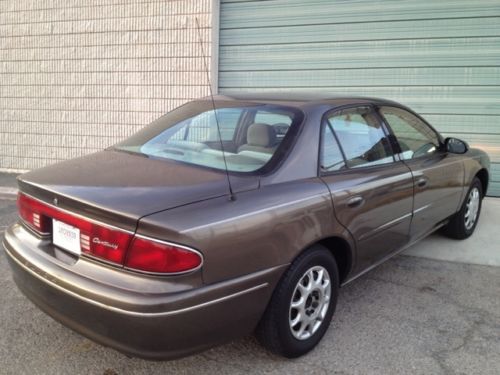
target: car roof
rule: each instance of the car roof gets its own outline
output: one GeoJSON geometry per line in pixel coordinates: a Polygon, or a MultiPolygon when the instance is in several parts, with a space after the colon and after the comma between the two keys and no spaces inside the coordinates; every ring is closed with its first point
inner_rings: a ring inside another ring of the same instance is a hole
{"type": "MultiPolygon", "coordinates": [[[[244,92],[230,95],[216,95],[212,98],[216,101],[231,101],[259,103],[277,104],[298,107],[320,105],[329,105],[333,107],[342,106],[352,104],[368,104],[372,103],[380,105],[394,105],[401,106],[401,104],[393,101],[380,98],[335,94],[335,95],[324,93],[287,93],[283,92],[247,93],[244,92]]],[[[212,100],[209,95],[201,100],[212,100]]]]}

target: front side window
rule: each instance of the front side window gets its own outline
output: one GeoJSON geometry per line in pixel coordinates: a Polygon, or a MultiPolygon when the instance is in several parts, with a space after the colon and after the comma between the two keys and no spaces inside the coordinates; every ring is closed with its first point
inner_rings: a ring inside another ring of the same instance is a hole
{"type": "Polygon", "coordinates": [[[153,158],[167,159],[221,170],[225,169],[224,157],[229,171],[242,172],[250,172],[258,170],[267,164],[281,146],[294,136],[290,130],[299,126],[304,115],[298,109],[272,105],[231,102],[217,101],[215,111],[211,102],[200,101],[189,103],[165,115],[133,136],[115,146],[114,149],[139,154],[153,158]],[[287,120],[289,124],[278,133],[274,126],[265,121],[287,120]],[[221,150],[221,139],[224,145],[221,150]]]}
{"type": "Polygon", "coordinates": [[[399,143],[401,150],[400,156],[405,160],[411,159],[435,153],[439,148],[440,143],[439,138],[436,132],[416,116],[402,109],[393,107],[380,107],[380,113],[385,119],[387,123],[391,128],[399,143]]]}
{"type": "Polygon", "coordinates": [[[386,135],[373,109],[369,107],[359,107],[361,108],[349,109],[334,113],[326,119],[328,124],[335,133],[345,156],[347,167],[354,168],[382,164],[394,162],[393,153],[386,135]]]}

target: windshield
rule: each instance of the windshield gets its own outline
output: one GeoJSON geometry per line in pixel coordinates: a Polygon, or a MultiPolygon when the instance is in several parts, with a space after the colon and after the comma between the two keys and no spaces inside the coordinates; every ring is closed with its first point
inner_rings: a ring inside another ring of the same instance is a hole
{"type": "Polygon", "coordinates": [[[215,111],[211,102],[195,100],[163,116],[133,136],[116,145],[114,149],[140,154],[154,158],[167,159],[221,170],[225,169],[224,157],[229,171],[240,172],[251,172],[261,169],[283,149],[289,141],[303,117],[300,111],[293,108],[264,104],[245,103],[230,101],[217,101],[215,111]]]}

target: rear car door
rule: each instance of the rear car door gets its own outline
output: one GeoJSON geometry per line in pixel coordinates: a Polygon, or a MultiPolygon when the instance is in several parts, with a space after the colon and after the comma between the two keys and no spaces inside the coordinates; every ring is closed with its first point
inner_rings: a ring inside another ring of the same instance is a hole
{"type": "Polygon", "coordinates": [[[397,157],[405,163],[411,169],[413,176],[415,193],[411,234],[413,241],[431,232],[438,224],[456,212],[460,203],[464,181],[464,166],[462,156],[446,152],[442,146],[441,136],[421,118],[405,109],[397,107],[381,106],[379,111],[391,132],[396,138],[396,147],[397,157]]]}
{"type": "Polygon", "coordinates": [[[327,113],[323,120],[320,159],[320,176],[329,187],[337,220],[350,231],[356,242],[357,250],[357,260],[354,273],[358,274],[408,244],[413,202],[413,180],[410,170],[406,164],[395,159],[386,130],[374,108],[370,106],[360,106],[327,113]]]}

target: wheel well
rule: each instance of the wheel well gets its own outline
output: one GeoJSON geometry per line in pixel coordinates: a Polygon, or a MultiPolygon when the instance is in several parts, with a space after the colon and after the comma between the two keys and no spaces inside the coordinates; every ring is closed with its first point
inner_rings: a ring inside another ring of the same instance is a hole
{"type": "Polygon", "coordinates": [[[330,237],[322,240],[318,242],[320,244],[328,248],[334,257],[336,261],[339,272],[340,283],[344,282],[351,269],[352,263],[352,254],[350,246],[345,240],[339,237],[330,237]]]}
{"type": "Polygon", "coordinates": [[[489,178],[488,172],[486,169],[482,169],[476,174],[476,178],[477,176],[481,182],[482,186],[483,196],[485,196],[487,191],[489,178]]]}

